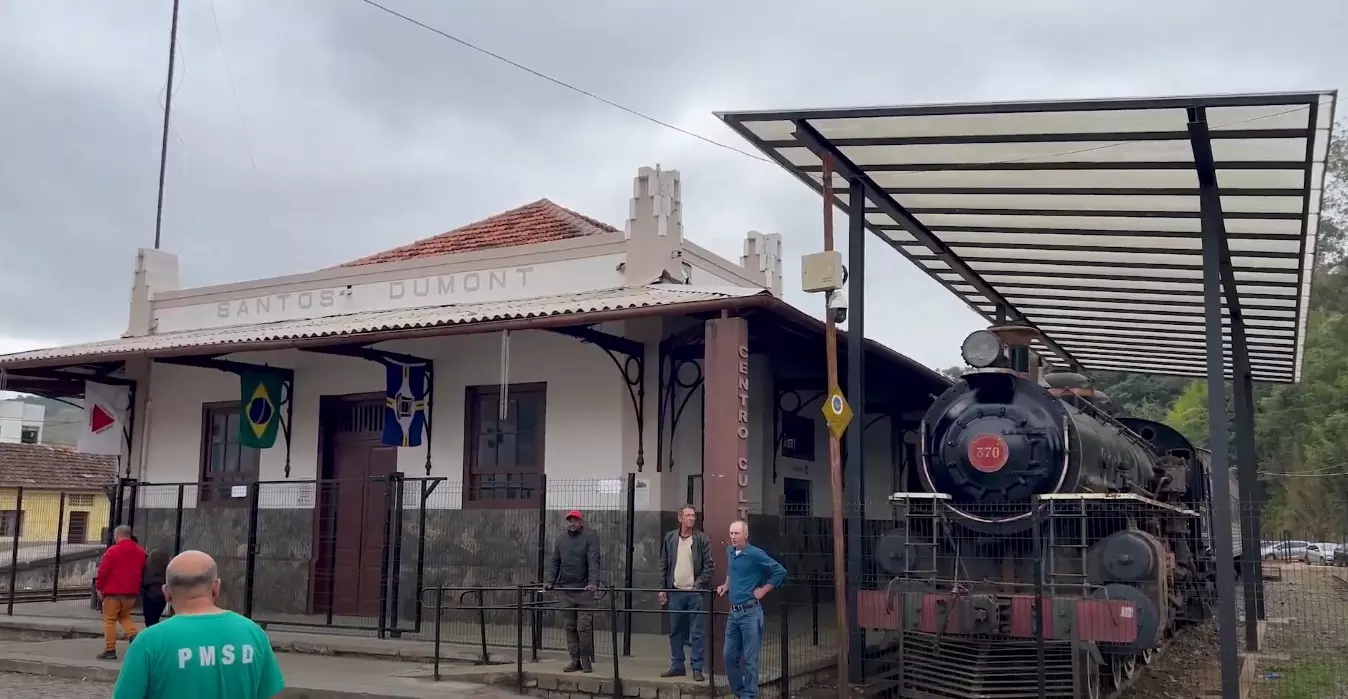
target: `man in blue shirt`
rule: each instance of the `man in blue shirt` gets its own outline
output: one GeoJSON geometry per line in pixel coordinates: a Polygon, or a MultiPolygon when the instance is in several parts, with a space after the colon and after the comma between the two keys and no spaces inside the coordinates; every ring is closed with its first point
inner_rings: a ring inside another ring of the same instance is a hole
{"type": "Polygon", "coordinates": [[[729,527],[730,546],[727,551],[728,571],[726,581],[717,588],[717,594],[723,596],[729,593],[730,615],[726,625],[724,651],[727,679],[733,693],[737,699],[753,699],[757,696],[759,657],[763,638],[764,618],[761,601],[767,594],[784,583],[787,573],[785,568],[761,549],[748,543],[749,534],[747,522],[735,521],[729,527]]]}

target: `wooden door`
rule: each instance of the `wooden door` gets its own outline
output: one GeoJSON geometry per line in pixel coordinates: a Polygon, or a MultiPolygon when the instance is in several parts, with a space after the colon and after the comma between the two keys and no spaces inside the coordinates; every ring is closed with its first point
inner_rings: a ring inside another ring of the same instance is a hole
{"type": "Polygon", "coordinates": [[[325,437],[324,471],[319,516],[319,559],[316,572],[315,611],[326,611],[329,604],[325,587],[331,581],[333,615],[377,618],[383,583],[382,573],[390,494],[386,477],[397,469],[397,448],[381,444],[384,398],[354,398],[344,398],[330,402],[321,419],[325,437]]]}
{"type": "Polygon", "coordinates": [[[68,514],[68,532],[67,543],[72,544],[85,544],[88,540],[88,533],[89,513],[85,511],[70,511],[68,514]]]}

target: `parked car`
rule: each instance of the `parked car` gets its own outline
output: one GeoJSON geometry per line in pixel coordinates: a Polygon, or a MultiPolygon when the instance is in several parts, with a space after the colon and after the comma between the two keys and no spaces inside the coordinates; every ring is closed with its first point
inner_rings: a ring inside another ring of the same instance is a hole
{"type": "Polygon", "coordinates": [[[1278,560],[1290,561],[1295,560],[1304,560],[1307,548],[1311,542],[1300,540],[1292,540],[1270,544],[1263,547],[1261,551],[1261,557],[1265,560],[1271,561],[1278,560]]]}
{"type": "Polygon", "coordinates": [[[1333,559],[1339,545],[1332,543],[1311,543],[1305,548],[1304,559],[1307,564],[1316,565],[1329,565],[1333,559]]]}

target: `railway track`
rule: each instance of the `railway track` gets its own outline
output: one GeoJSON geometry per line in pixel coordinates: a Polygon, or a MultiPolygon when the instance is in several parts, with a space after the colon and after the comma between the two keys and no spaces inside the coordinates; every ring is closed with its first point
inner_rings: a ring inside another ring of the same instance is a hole
{"type": "Polygon", "coordinates": [[[28,590],[18,590],[11,593],[7,591],[0,591],[0,603],[8,603],[12,597],[14,603],[18,604],[83,599],[88,599],[92,592],[87,588],[67,588],[58,590],[53,594],[52,589],[28,590]]]}

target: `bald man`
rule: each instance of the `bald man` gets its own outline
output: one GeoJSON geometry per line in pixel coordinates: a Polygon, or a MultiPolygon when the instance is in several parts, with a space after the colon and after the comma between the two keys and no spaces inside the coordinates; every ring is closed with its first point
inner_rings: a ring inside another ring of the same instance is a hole
{"type": "Polygon", "coordinates": [[[200,699],[274,699],[284,690],[283,678],[265,632],[251,620],[215,605],[221,588],[216,563],[209,555],[199,551],[186,551],[172,559],[167,568],[163,590],[165,599],[174,607],[174,616],[141,632],[128,652],[114,689],[113,699],[175,699],[181,697],[200,699]]]}
{"type": "Polygon", "coordinates": [[[758,693],[759,677],[759,658],[763,639],[764,615],[761,602],[768,593],[784,584],[788,573],[783,566],[760,548],[749,543],[749,528],[746,522],[738,519],[729,526],[730,545],[727,552],[728,568],[726,581],[717,588],[718,595],[729,596],[730,612],[725,628],[724,657],[728,684],[736,699],[755,699],[758,693]]]}

